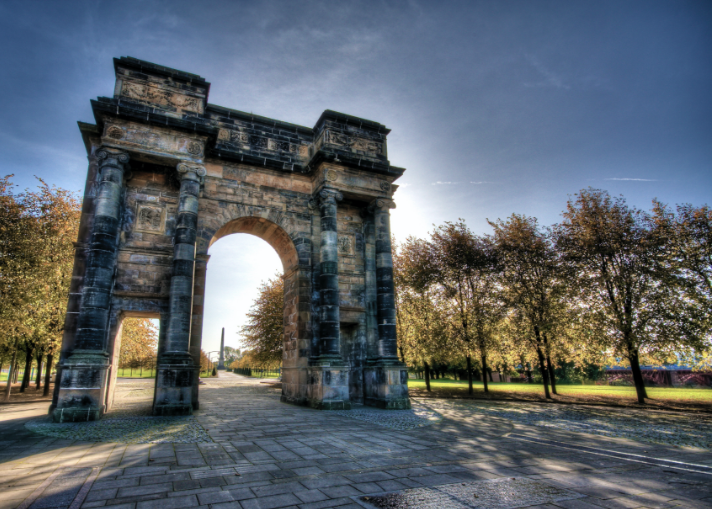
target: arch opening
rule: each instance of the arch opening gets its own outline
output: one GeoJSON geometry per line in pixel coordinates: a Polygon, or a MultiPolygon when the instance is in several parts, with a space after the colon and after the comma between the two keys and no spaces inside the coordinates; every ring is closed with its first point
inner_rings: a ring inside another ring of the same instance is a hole
{"type": "Polygon", "coordinates": [[[243,217],[231,220],[218,229],[213,235],[209,243],[208,248],[221,238],[231,234],[242,233],[253,235],[266,241],[277,253],[283,265],[284,274],[287,274],[296,268],[299,263],[299,258],[297,250],[294,243],[286,230],[279,225],[265,218],[249,216],[251,217],[243,217]]]}
{"type": "MultiPolygon", "coordinates": [[[[310,288],[310,271],[300,270],[300,256],[297,247],[287,231],[283,227],[268,219],[257,217],[244,217],[231,220],[213,232],[206,231],[202,238],[206,240],[203,270],[196,266],[196,286],[194,296],[193,334],[200,337],[194,337],[192,351],[198,355],[202,345],[219,345],[221,324],[216,324],[212,318],[214,306],[218,305],[213,294],[216,282],[211,276],[210,289],[207,284],[208,276],[212,271],[205,270],[213,265],[213,247],[221,238],[240,233],[247,234],[265,241],[275,252],[281,264],[281,270],[261,271],[257,277],[260,281],[254,281],[255,297],[259,283],[274,276],[276,272],[280,274],[284,282],[283,333],[283,352],[282,357],[283,379],[283,396],[290,401],[298,393],[303,393],[304,389],[299,390],[295,385],[299,383],[290,371],[302,364],[306,365],[309,349],[308,333],[311,329],[310,288]],[[205,316],[210,316],[210,320],[205,320],[205,316]]],[[[236,313],[244,317],[253,301],[251,297],[240,302],[240,308],[234,308],[236,313]]],[[[305,253],[309,253],[310,242],[296,240],[305,253]]],[[[221,255],[218,268],[221,272],[229,269],[221,255]]],[[[228,338],[235,338],[234,331],[226,330],[226,345],[230,347],[228,338]]],[[[232,291],[223,289],[218,299],[230,298],[225,293],[232,291]]],[[[250,264],[255,262],[247,260],[250,264]]]]}

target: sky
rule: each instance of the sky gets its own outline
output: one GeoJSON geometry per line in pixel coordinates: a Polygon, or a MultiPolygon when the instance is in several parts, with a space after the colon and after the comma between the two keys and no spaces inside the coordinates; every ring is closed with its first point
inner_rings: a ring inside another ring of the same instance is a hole
{"type": "MultiPolygon", "coordinates": [[[[332,1],[65,1],[3,0],[0,9],[0,173],[13,175],[19,189],[35,185],[34,175],[66,189],[82,192],[88,161],[75,121],[93,122],[89,99],[113,95],[113,57],[130,56],[201,75],[211,83],[210,103],[312,127],[323,110],[330,109],[377,121],[393,129],[387,141],[390,163],[406,168],[391,216],[395,237],[425,236],[437,225],[462,218],[477,233],[489,233],[488,221],[517,213],[537,217],[544,226],[558,222],[569,197],[589,186],[624,195],[629,204],[648,210],[654,197],[666,203],[709,204],[712,187],[712,1],[590,1],[332,1]]],[[[218,349],[221,328],[226,326],[226,344],[239,347],[238,330],[261,282],[282,269],[278,257],[266,243],[243,233],[223,238],[210,248],[203,346],[206,351],[218,349]]]]}

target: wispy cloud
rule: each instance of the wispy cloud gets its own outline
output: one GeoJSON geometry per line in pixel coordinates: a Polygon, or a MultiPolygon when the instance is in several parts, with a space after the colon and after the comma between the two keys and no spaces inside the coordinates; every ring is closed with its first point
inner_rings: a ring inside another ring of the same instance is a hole
{"type": "MultiPolygon", "coordinates": [[[[467,184],[463,182],[443,181],[439,181],[431,183],[431,185],[454,185],[467,184]]],[[[486,184],[491,184],[495,182],[483,181],[470,181],[469,184],[477,185],[486,184]]]]}
{"type": "Polygon", "coordinates": [[[603,180],[612,181],[636,181],[653,182],[660,181],[656,179],[632,178],[606,178],[603,180]]]}
{"type": "Polygon", "coordinates": [[[544,66],[539,60],[539,59],[531,55],[525,55],[525,57],[528,61],[544,79],[541,81],[533,83],[524,83],[524,86],[529,87],[551,87],[561,89],[570,89],[571,87],[565,83],[563,77],[544,66]]]}

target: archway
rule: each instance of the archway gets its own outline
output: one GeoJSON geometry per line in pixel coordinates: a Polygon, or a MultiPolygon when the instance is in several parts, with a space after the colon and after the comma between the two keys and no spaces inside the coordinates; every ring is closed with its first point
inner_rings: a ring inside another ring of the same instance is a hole
{"type": "MultiPolygon", "coordinates": [[[[200,245],[203,251],[197,258],[204,261],[196,266],[191,351],[192,355],[199,356],[202,343],[204,307],[209,255],[207,251],[221,238],[234,234],[248,234],[263,240],[274,249],[282,264],[284,284],[283,355],[282,365],[283,373],[283,401],[298,403],[304,403],[305,388],[298,385],[306,385],[306,377],[297,375],[299,368],[306,368],[311,339],[306,333],[311,329],[310,278],[311,274],[308,268],[300,265],[300,252],[296,245],[302,246],[301,261],[309,261],[311,243],[297,236],[297,245],[284,227],[266,217],[244,216],[230,219],[214,231],[209,225],[205,225],[201,232],[201,239],[210,240],[200,245]]],[[[289,222],[282,221],[288,228],[289,222]]]]}
{"type": "Polygon", "coordinates": [[[363,397],[364,403],[387,408],[409,407],[406,366],[398,360],[390,235],[390,212],[396,181],[405,170],[389,164],[386,139],[390,130],[379,123],[328,110],[309,128],[209,104],[209,83],[199,76],[131,58],[115,59],[116,81],[113,97],[91,101],[96,125],[79,123],[90,164],[88,174],[55,392],[51,410],[55,420],[96,420],[106,411],[116,335],[121,313],[144,313],[161,317],[154,415],[188,415],[198,408],[197,365],[201,342],[208,249],[213,241],[232,233],[248,233],[264,239],[276,250],[283,264],[285,283],[285,308],[283,401],[327,409],[349,408],[352,396],[363,397]],[[363,346],[357,350],[348,348],[355,342],[363,346]]]}

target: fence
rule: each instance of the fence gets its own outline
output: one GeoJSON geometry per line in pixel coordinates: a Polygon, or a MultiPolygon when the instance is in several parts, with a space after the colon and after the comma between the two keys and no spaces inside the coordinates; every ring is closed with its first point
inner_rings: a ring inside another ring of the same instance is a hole
{"type": "Polygon", "coordinates": [[[263,378],[279,378],[281,375],[281,367],[275,370],[256,368],[251,368],[233,368],[232,371],[237,374],[245,376],[263,378]]]}
{"type": "Polygon", "coordinates": [[[145,368],[141,367],[135,368],[117,368],[117,377],[122,378],[154,378],[156,374],[155,366],[145,368]]]}

